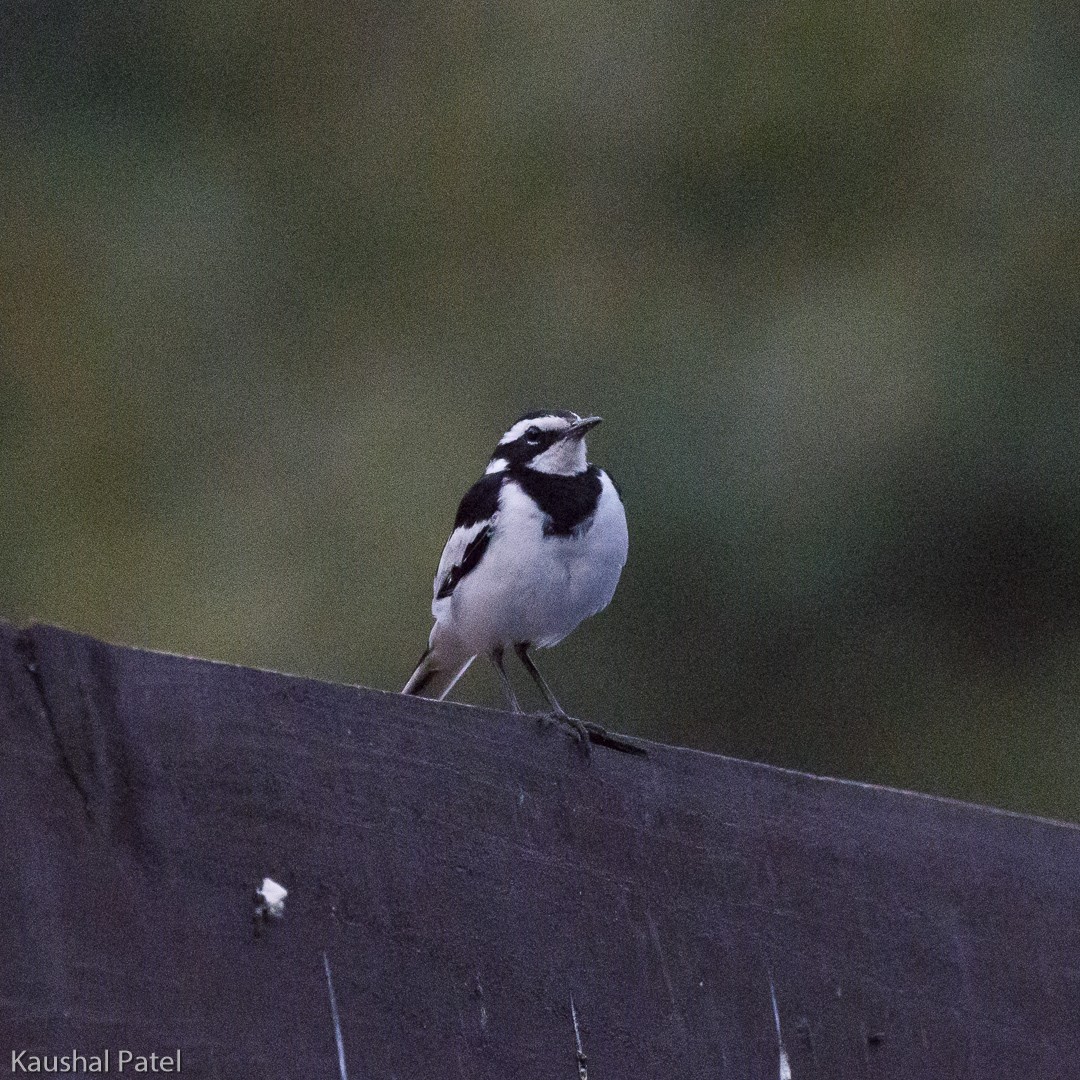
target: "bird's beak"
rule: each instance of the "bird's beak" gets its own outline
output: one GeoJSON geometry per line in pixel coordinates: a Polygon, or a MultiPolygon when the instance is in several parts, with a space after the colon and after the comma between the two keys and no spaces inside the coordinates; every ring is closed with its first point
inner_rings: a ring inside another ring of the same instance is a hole
{"type": "Polygon", "coordinates": [[[581,419],[570,425],[565,431],[563,437],[566,439],[575,439],[580,440],[591,430],[602,422],[602,418],[598,416],[594,416],[581,419]]]}

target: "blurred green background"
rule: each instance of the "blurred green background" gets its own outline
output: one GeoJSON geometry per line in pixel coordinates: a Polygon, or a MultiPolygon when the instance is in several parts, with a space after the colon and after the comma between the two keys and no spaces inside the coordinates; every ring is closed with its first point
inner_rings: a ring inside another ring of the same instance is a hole
{"type": "MultiPolygon", "coordinates": [[[[83,0],[0,6],[0,363],[0,615],[54,622],[110,639],[398,690],[426,641],[432,576],[457,503],[506,426],[526,408],[553,407],[605,415],[590,452],[621,481],[631,523],[631,557],[613,606],[540,661],[572,711],[626,731],[785,765],[1080,818],[1080,473],[1080,6],[916,3],[525,4],[83,0]]],[[[492,676],[478,664],[456,695],[482,704],[500,701],[492,676]]]]}

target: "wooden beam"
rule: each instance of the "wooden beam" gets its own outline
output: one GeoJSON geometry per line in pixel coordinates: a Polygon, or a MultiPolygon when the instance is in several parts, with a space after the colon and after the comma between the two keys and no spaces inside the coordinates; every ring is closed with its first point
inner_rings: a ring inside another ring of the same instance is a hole
{"type": "Polygon", "coordinates": [[[528,718],[116,646],[51,627],[0,628],[0,1070],[12,1054],[112,1053],[181,1054],[183,1077],[338,1078],[343,1060],[351,1078],[770,1078],[782,1077],[781,1046],[795,1080],[1062,1078],[1080,1071],[1080,831],[1068,825],[657,745],[641,758],[598,746],[585,758],[561,728],[542,729],[528,718]],[[256,888],[267,876],[288,889],[282,918],[257,914],[256,888]]]}

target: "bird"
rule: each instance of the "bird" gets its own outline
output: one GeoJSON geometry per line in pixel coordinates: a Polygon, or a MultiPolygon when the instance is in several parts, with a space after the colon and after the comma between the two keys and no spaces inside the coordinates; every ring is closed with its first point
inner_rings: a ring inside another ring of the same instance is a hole
{"type": "Polygon", "coordinates": [[[513,650],[537,686],[554,719],[566,724],[587,747],[588,728],[564,710],[530,656],[532,650],[552,647],[611,602],[627,558],[629,533],[619,487],[605,471],[588,462],[585,438],[602,420],[568,411],[538,411],[522,415],[501,437],[481,478],[463,495],[434,580],[433,625],[428,644],[402,693],[443,700],[477,656],[485,655],[495,668],[511,711],[522,711],[505,666],[507,650],[513,650]]]}

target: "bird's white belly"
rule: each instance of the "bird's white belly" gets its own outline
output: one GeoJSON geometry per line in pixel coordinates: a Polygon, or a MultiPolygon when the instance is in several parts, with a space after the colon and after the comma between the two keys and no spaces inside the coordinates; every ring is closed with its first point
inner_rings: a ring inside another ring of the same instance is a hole
{"type": "Polygon", "coordinates": [[[462,580],[451,599],[449,616],[456,636],[471,652],[480,653],[526,641],[539,648],[554,645],[577,627],[582,620],[606,607],[614,593],[628,552],[625,513],[609,479],[605,476],[598,508],[589,526],[568,536],[543,535],[544,516],[516,485],[507,485],[502,494],[498,524],[487,551],[475,571],[462,580]]]}

